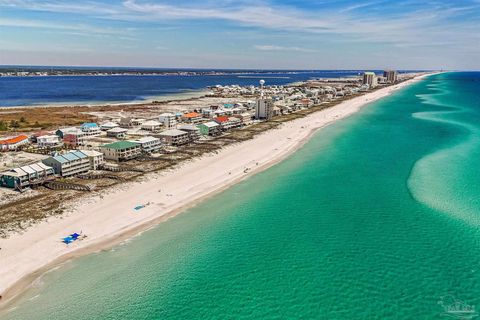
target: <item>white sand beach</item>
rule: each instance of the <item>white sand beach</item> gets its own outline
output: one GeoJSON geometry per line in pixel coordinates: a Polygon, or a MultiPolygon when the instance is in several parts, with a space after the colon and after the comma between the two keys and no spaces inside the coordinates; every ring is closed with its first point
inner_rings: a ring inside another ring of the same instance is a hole
{"type": "Polygon", "coordinates": [[[143,230],[183,211],[183,210],[249,176],[263,170],[285,158],[305,143],[315,130],[353,114],[362,107],[422,78],[420,77],[348,100],[328,109],[314,113],[304,118],[282,124],[278,129],[270,130],[250,140],[224,148],[217,153],[197,158],[174,169],[158,174],[153,175],[144,181],[120,187],[116,191],[94,199],[90,198],[78,204],[75,209],[63,216],[52,218],[33,227],[22,233],[0,240],[0,283],[1,307],[5,307],[12,298],[17,296],[27,288],[35,279],[54,266],[68,259],[107,247],[133,236],[143,230]],[[59,240],[71,233],[81,231],[89,237],[67,246],[59,240]],[[135,211],[134,206],[151,203],[141,210],[135,211]]]}

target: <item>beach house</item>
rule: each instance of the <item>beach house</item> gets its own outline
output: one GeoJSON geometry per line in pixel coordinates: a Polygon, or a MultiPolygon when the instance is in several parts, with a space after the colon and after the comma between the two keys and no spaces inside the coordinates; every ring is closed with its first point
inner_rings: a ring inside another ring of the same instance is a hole
{"type": "Polygon", "coordinates": [[[129,128],[134,126],[134,122],[132,118],[130,117],[122,117],[119,123],[120,127],[125,128],[129,128]]]}
{"type": "Polygon", "coordinates": [[[34,143],[37,143],[37,138],[41,136],[56,134],[49,131],[43,131],[43,130],[34,133],[30,135],[30,141],[34,143]]]}
{"type": "Polygon", "coordinates": [[[114,122],[107,122],[105,123],[104,123],[100,125],[100,129],[103,131],[107,131],[114,128],[119,127],[119,124],[118,124],[114,122]]]}
{"type": "Polygon", "coordinates": [[[176,116],[172,113],[162,113],[159,117],[159,121],[162,123],[165,128],[171,128],[175,127],[177,123],[176,116]]]}
{"type": "Polygon", "coordinates": [[[143,152],[152,153],[157,151],[161,149],[161,139],[150,136],[146,136],[135,140],[129,140],[132,142],[139,144],[143,152]]]}
{"type": "Polygon", "coordinates": [[[202,109],[201,112],[203,118],[211,118],[215,116],[214,111],[215,110],[213,110],[209,108],[210,109],[202,109]]]}
{"type": "Polygon", "coordinates": [[[73,147],[81,146],[85,144],[85,141],[86,133],[79,129],[75,127],[69,127],[65,128],[61,128],[56,131],[55,134],[61,138],[65,144],[66,145],[73,147]]]}
{"type": "Polygon", "coordinates": [[[245,125],[251,124],[252,122],[252,118],[253,118],[252,114],[251,114],[247,112],[243,112],[245,113],[238,114],[231,116],[240,119],[241,122],[245,125]]]}
{"type": "Polygon", "coordinates": [[[36,137],[37,145],[40,148],[55,148],[60,147],[64,144],[63,143],[57,135],[44,135],[36,137]]]}
{"type": "Polygon", "coordinates": [[[217,117],[212,120],[219,124],[222,130],[229,130],[235,128],[241,127],[243,125],[242,124],[241,120],[235,117],[234,117],[220,116],[222,117],[217,117]]]}
{"type": "Polygon", "coordinates": [[[217,122],[213,121],[208,121],[210,122],[203,123],[198,125],[199,131],[200,129],[200,134],[203,135],[213,136],[221,134],[221,128],[219,124],[217,122]]]}
{"type": "Polygon", "coordinates": [[[163,124],[155,120],[150,120],[145,122],[141,125],[141,129],[144,130],[152,132],[156,132],[160,130],[162,125],[163,124]]]}
{"type": "Polygon", "coordinates": [[[198,127],[192,124],[183,124],[185,125],[180,125],[178,128],[179,130],[187,132],[189,135],[189,140],[191,141],[195,141],[199,139],[200,137],[200,131],[198,127]]]}
{"type": "Polygon", "coordinates": [[[54,169],[48,166],[41,162],[33,164],[15,168],[13,168],[7,171],[0,173],[0,186],[21,190],[27,187],[37,184],[52,180],[54,179],[54,169]]]}
{"type": "Polygon", "coordinates": [[[118,139],[122,139],[125,138],[128,131],[128,129],[119,127],[115,127],[106,131],[107,137],[113,137],[118,139]]]}
{"type": "Polygon", "coordinates": [[[29,143],[29,137],[26,135],[20,135],[18,136],[9,138],[1,140],[0,141],[0,151],[12,151],[17,150],[21,147],[29,143]]]}
{"type": "Polygon", "coordinates": [[[190,138],[188,132],[176,129],[172,129],[161,132],[159,135],[159,137],[164,144],[172,146],[176,146],[183,145],[189,142],[190,142],[190,138]]]}
{"type": "Polygon", "coordinates": [[[188,123],[197,123],[202,120],[202,116],[200,113],[194,112],[190,112],[182,115],[182,120],[188,123]]]}
{"type": "Polygon", "coordinates": [[[42,160],[44,164],[53,168],[56,174],[62,177],[67,177],[76,175],[90,171],[90,161],[87,155],[82,152],[78,150],[74,150],[64,154],[61,154],[42,160]]]}
{"type": "Polygon", "coordinates": [[[120,141],[108,144],[107,144],[100,147],[100,151],[104,154],[104,158],[109,160],[120,161],[125,161],[130,160],[136,158],[141,155],[142,151],[140,144],[134,142],[128,141],[120,141]]]}
{"type": "Polygon", "coordinates": [[[97,136],[101,134],[101,130],[97,123],[89,122],[85,122],[87,123],[83,123],[80,128],[82,132],[84,132],[86,137],[97,136]]]}
{"type": "Polygon", "coordinates": [[[73,148],[85,145],[85,135],[82,131],[78,130],[74,132],[70,132],[64,135],[63,140],[64,144],[73,148]]]}
{"type": "Polygon", "coordinates": [[[103,153],[97,151],[91,150],[79,150],[88,157],[90,165],[90,169],[93,170],[97,170],[103,166],[105,162],[103,153]]]}

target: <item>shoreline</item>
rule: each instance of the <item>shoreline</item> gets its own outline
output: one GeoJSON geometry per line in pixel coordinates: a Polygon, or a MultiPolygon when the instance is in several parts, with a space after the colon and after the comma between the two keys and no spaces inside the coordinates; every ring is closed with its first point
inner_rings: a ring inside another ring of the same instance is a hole
{"type": "Polygon", "coordinates": [[[282,124],[279,128],[268,131],[250,140],[221,149],[217,154],[211,154],[200,157],[154,177],[148,176],[148,180],[123,187],[114,192],[107,194],[100,200],[98,195],[90,197],[77,205],[75,210],[64,216],[52,218],[33,227],[22,234],[16,234],[6,239],[0,240],[1,254],[4,263],[0,266],[0,294],[4,297],[0,301],[1,314],[22,297],[38,278],[54,267],[71,259],[114,246],[174,216],[241,181],[282,161],[304,145],[319,129],[355,113],[365,106],[422,79],[427,75],[423,75],[399,84],[380,89],[340,103],[330,108],[313,113],[304,118],[282,124]],[[88,235],[87,239],[68,247],[60,242],[61,236],[81,230],[88,235]],[[137,203],[150,203],[152,204],[134,213],[133,208],[137,203]],[[125,197],[128,193],[136,196],[125,197]]]}

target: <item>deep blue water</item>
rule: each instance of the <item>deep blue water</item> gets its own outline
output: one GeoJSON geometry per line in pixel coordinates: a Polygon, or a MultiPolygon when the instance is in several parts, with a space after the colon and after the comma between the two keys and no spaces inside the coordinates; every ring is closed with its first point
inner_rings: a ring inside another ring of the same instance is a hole
{"type": "Polygon", "coordinates": [[[225,85],[237,84],[242,85],[258,85],[258,81],[262,78],[266,79],[267,85],[281,85],[321,77],[337,77],[357,75],[360,71],[333,71],[291,72],[284,72],[264,74],[233,74],[213,76],[202,75],[196,76],[180,76],[176,75],[154,76],[62,76],[40,77],[0,77],[0,107],[40,105],[45,104],[65,104],[109,102],[133,102],[147,100],[160,96],[171,95],[200,90],[216,84],[225,85]]]}

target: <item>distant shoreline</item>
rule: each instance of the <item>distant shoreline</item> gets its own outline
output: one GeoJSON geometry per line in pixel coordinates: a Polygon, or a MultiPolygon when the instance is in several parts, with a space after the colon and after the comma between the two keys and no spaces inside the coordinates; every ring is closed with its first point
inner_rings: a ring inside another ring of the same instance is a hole
{"type": "Polygon", "coordinates": [[[170,171],[151,177],[149,180],[126,186],[100,199],[92,199],[78,203],[71,214],[43,222],[21,234],[16,234],[7,239],[0,239],[2,262],[0,266],[0,293],[4,296],[0,303],[0,309],[5,310],[29,288],[34,280],[40,277],[49,270],[67,260],[110,247],[136,235],[140,232],[174,216],[256,173],[260,172],[283,160],[305,144],[317,130],[355,113],[365,106],[422,79],[424,75],[413,79],[350,99],[331,107],[311,114],[303,118],[284,123],[275,130],[269,130],[249,140],[221,149],[218,153],[197,158],[170,171]],[[80,243],[66,248],[59,240],[67,231],[83,230],[89,237],[80,243]],[[131,210],[136,204],[152,203],[138,214],[132,214],[131,210]],[[29,261],[29,263],[18,263],[22,261],[29,261]]]}
{"type": "Polygon", "coordinates": [[[247,75],[269,75],[281,73],[282,74],[292,74],[313,73],[318,71],[300,71],[302,70],[294,71],[295,70],[287,71],[274,71],[276,70],[268,71],[219,71],[212,70],[210,71],[136,71],[135,70],[122,72],[105,69],[105,70],[87,70],[82,73],[80,68],[77,71],[65,72],[65,69],[56,69],[57,72],[50,71],[47,69],[26,69],[29,71],[4,71],[0,66],[0,77],[20,78],[37,77],[84,77],[93,76],[91,77],[100,76],[138,76],[215,76],[236,75],[240,76],[247,75]]]}

